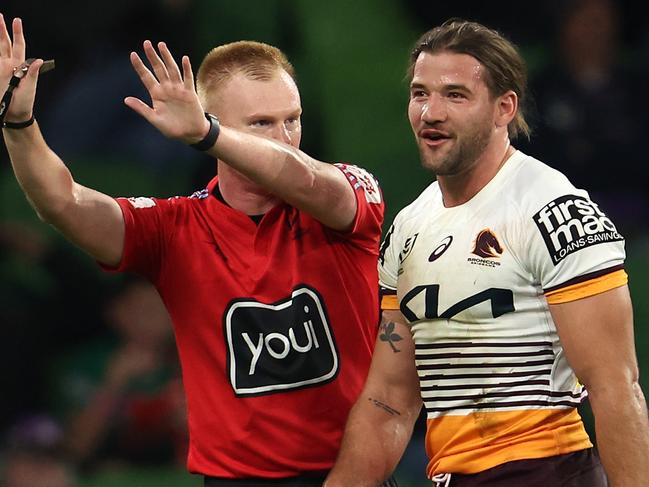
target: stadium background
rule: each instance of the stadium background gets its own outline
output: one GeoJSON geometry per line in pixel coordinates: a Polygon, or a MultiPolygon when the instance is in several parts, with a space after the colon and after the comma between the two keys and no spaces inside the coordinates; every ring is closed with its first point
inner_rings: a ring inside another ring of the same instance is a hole
{"type": "MultiPolygon", "coordinates": [[[[295,66],[304,104],[302,149],[324,160],[353,162],[369,169],[381,181],[387,205],[386,228],[398,210],[413,199],[432,179],[421,169],[406,116],[407,84],[404,77],[408,52],[420,33],[454,15],[479,21],[500,29],[521,47],[530,69],[532,87],[542,91],[562,81],[555,67],[561,58],[559,28],[573,2],[552,0],[540,5],[512,1],[447,3],[398,0],[293,0],[149,0],[96,3],[79,1],[1,0],[0,10],[8,20],[18,15],[24,19],[29,55],[56,59],[57,69],[41,79],[35,111],[49,144],[63,157],[79,182],[112,195],[185,195],[203,187],[213,172],[214,164],[202,155],[165,140],[121,103],[125,96],[143,92],[127,61],[130,50],[141,50],[142,39],[165,40],[176,55],[190,54],[195,70],[210,47],[240,39],[262,40],[282,48],[295,66]]],[[[103,275],[92,263],[37,219],[14,181],[4,146],[0,152],[0,422],[5,454],[27,420],[46,417],[57,423],[52,376],[61,357],[108,333],[103,309],[122,281],[118,277],[103,275]]],[[[643,174],[647,122],[644,118],[606,101],[612,90],[601,95],[608,110],[589,122],[609,132],[621,124],[627,134],[640,134],[624,142],[624,157],[615,157],[616,144],[602,161],[602,136],[594,129],[580,135],[582,144],[591,147],[592,160],[573,175],[573,183],[592,189],[607,202],[621,233],[627,236],[628,270],[634,305],[637,343],[643,389],[649,391],[649,300],[649,229],[648,192],[643,174]]],[[[625,105],[644,106],[649,77],[649,20],[640,13],[639,3],[628,0],[608,3],[607,8],[618,34],[611,77],[618,77],[625,105]]],[[[200,483],[175,464],[79,472],[77,486],[125,485],[196,486],[200,483]]],[[[545,157],[550,146],[567,156],[553,159],[555,167],[568,171],[569,148],[544,127],[542,96],[531,118],[539,134],[528,143],[515,144],[530,154],[545,157]]],[[[421,424],[397,472],[404,487],[424,485],[421,424]]],[[[583,411],[592,432],[592,422],[587,407],[583,411]]],[[[587,30],[599,28],[584,17],[587,30]]],[[[582,5],[601,1],[583,0],[582,5]]]]}

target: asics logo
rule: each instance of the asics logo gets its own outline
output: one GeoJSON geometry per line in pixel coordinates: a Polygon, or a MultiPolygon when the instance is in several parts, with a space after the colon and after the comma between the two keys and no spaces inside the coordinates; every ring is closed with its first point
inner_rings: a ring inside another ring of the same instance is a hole
{"type": "Polygon", "coordinates": [[[451,244],[453,240],[453,236],[449,236],[444,238],[440,243],[433,251],[430,255],[428,259],[429,262],[432,262],[436,260],[448,249],[451,244]]]}

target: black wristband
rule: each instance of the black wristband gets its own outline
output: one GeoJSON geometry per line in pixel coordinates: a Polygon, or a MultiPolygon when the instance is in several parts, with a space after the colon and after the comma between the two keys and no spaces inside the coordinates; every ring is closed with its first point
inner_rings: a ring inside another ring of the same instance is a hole
{"type": "Polygon", "coordinates": [[[220,124],[218,119],[213,115],[209,113],[205,112],[205,117],[210,123],[210,128],[208,132],[204,138],[200,141],[194,144],[190,144],[190,146],[200,151],[205,151],[210,149],[215,144],[218,137],[220,133],[220,124]]]}
{"type": "Polygon", "coordinates": [[[21,122],[14,122],[4,121],[2,124],[2,128],[13,129],[22,129],[31,126],[35,121],[35,119],[33,115],[32,116],[29,120],[21,122]]]}

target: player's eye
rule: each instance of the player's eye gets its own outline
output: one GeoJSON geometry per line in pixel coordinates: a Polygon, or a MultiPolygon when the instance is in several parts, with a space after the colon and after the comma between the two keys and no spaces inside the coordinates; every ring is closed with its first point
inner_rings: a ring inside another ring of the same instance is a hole
{"type": "Polygon", "coordinates": [[[299,126],[300,120],[300,119],[296,117],[291,117],[293,118],[290,118],[285,121],[285,125],[288,130],[293,130],[297,127],[299,126]]]}

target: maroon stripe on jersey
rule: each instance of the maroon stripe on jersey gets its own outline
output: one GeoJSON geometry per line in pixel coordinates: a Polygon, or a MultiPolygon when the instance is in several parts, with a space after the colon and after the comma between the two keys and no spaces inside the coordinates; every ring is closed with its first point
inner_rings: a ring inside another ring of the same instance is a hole
{"type": "MultiPolygon", "coordinates": [[[[562,455],[537,459],[529,459],[510,461],[475,474],[451,474],[451,481],[448,487],[483,487],[489,485],[496,485],[502,487],[543,487],[559,485],[563,487],[606,487],[608,483],[602,466],[596,452],[591,448],[584,450],[562,455]]],[[[442,483],[434,485],[445,485],[442,483]]]]}
{"type": "Polygon", "coordinates": [[[481,384],[468,384],[446,385],[441,385],[421,386],[419,390],[423,391],[459,390],[472,389],[500,388],[505,387],[515,387],[535,385],[550,385],[550,380],[540,379],[538,380],[529,380],[497,383],[491,384],[479,383],[481,384]]]}
{"type": "Polygon", "coordinates": [[[416,350],[434,349],[443,348],[481,347],[538,347],[551,347],[553,342],[545,341],[541,341],[539,342],[491,342],[487,343],[473,342],[446,342],[436,343],[416,344],[415,346],[416,350]]]}
{"type": "Polygon", "coordinates": [[[460,352],[442,353],[416,355],[417,360],[452,358],[473,358],[496,357],[519,357],[532,356],[547,355],[554,356],[553,350],[546,349],[544,350],[539,350],[527,352],[493,353],[466,353],[460,352]]]}
{"type": "Polygon", "coordinates": [[[488,393],[457,396],[437,396],[433,398],[426,398],[425,402],[438,402],[461,401],[480,401],[486,398],[491,398],[517,396],[530,396],[534,395],[538,396],[557,397],[567,397],[575,399],[581,398],[583,392],[574,393],[570,391],[551,391],[530,389],[532,390],[516,391],[492,392],[488,393]]]}
{"type": "Polygon", "coordinates": [[[619,264],[619,265],[582,275],[567,281],[561,284],[547,288],[543,290],[544,293],[548,293],[553,291],[559,289],[576,284],[587,281],[624,269],[624,264],[619,264]]]}
{"type": "Polygon", "coordinates": [[[445,380],[480,378],[512,377],[537,377],[541,375],[548,375],[551,373],[551,369],[543,369],[541,370],[536,370],[517,372],[490,373],[486,374],[475,373],[463,374],[441,374],[421,375],[420,380],[445,380]]]}
{"type": "Polygon", "coordinates": [[[532,400],[530,401],[517,401],[497,403],[492,402],[488,403],[474,403],[465,405],[448,407],[431,407],[425,406],[426,412],[445,412],[454,411],[462,409],[495,409],[511,407],[540,406],[562,406],[577,407],[582,401],[560,401],[538,400],[532,400]]]}
{"type": "Polygon", "coordinates": [[[452,363],[433,364],[417,365],[417,370],[428,370],[445,369],[449,370],[454,369],[479,368],[510,367],[526,367],[540,365],[549,365],[554,363],[554,359],[550,359],[546,360],[541,360],[517,363],[513,362],[499,363],[477,363],[473,364],[469,363],[451,364],[452,363]]]}

